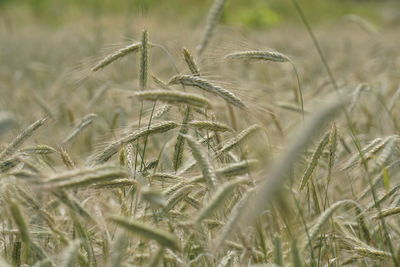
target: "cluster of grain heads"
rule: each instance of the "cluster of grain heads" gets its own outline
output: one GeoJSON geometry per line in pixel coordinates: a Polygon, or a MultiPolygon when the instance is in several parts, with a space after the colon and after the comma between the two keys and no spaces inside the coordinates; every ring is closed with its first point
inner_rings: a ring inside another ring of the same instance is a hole
{"type": "Polygon", "coordinates": [[[187,75],[183,75],[179,74],[172,77],[168,83],[169,84],[181,84],[185,86],[190,86],[199,88],[207,92],[212,93],[221,97],[229,103],[241,109],[245,108],[244,103],[235,95],[231,92],[224,88],[213,84],[207,80],[203,78],[197,76],[187,75]]]}
{"type": "MultiPolygon", "coordinates": [[[[346,101],[328,99],[326,107],[320,110],[306,110],[310,121],[290,136],[293,140],[286,145],[294,114],[305,114],[299,78],[291,58],[279,52],[265,51],[242,51],[225,55],[228,61],[291,63],[296,73],[299,90],[295,92],[296,104],[287,97],[274,105],[293,112],[272,113],[272,120],[281,135],[276,137],[270,130],[269,117],[258,121],[237,95],[206,78],[207,69],[196,61],[205,50],[220,17],[225,1],[216,0],[211,9],[203,38],[198,48],[197,59],[187,48],[183,48],[181,60],[187,70],[181,73],[165,47],[150,42],[147,31],[143,31],[139,42],[120,49],[102,59],[91,70],[95,73],[131,53],[138,56],[137,90],[125,90],[126,102],[108,101],[101,105],[95,105],[110,86],[112,79],[92,94],[91,88],[87,105],[72,101],[66,116],[57,116],[40,97],[36,97],[37,104],[62,127],[62,131],[54,131],[56,138],[43,141],[40,135],[28,144],[28,139],[46,120],[40,119],[26,129],[9,144],[0,144],[0,185],[1,218],[0,224],[1,248],[0,265],[29,266],[209,266],[273,265],[286,266],[342,265],[346,262],[382,265],[395,258],[398,240],[396,220],[400,212],[398,174],[400,164],[398,146],[399,136],[389,132],[390,126],[384,129],[387,133],[361,148],[361,153],[356,153],[339,118],[332,123],[330,131],[321,135],[325,126],[346,101]],[[163,69],[156,66],[162,59],[150,63],[152,47],[163,48],[172,64],[149,78],[150,72],[163,69]],[[109,141],[97,151],[90,148],[99,136],[108,136],[109,141]],[[83,146],[71,146],[84,132],[86,138],[79,141],[83,146]],[[217,101],[226,103],[226,113],[216,105],[217,101]],[[367,186],[362,179],[369,175],[375,175],[367,186]],[[360,170],[359,163],[367,163],[365,170],[360,170]],[[72,128],[67,127],[66,121],[75,122],[72,128]],[[388,249],[393,239],[394,249],[388,249]],[[94,125],[100,117],[102,124],[94,125]]],[[[0,111],[0,134],[9,134],[15,117],[0,111]]],[[[359,85],[348,108],[357,115],[364,111],[356,107],[365,85],[359,85]]],[[[368,133],[354,133],[351,137],[364,143],[373,139],[368,133]]],[[[398,108],[392,100],[388,108],[394,118],[398,108]]],[[[367,126],[378,132],[372,119],[367,126]]],[[[365,126],[361,119],[356,128],[365,126]]]]}
{"type": "Polygon", "coordinates": [[[370,234],[365,224],[365,221],[362,214],[363,210],[358,203],[352,200],[341,200],[333,204],[322,213],[318,218],[313,226],[309,230],[306,238],[305,239],[304,250],[308,246],[310,246],[312,241],[314,240],[321,231],[323,227],[326,223],[331,217],[336,210],[343,206],[350,205],[354,206],[356,210],[357,215],[359,216],[358,220],[359,220],[360,227],[362,230],[365,238],[369,241],[370,234]]]}
{"type": "MultiPolygon", "coordinates": [[[[229,155],[230,150],[234,148],[239,146],[256,132],[261,129],[261,126],[255,124],[243,130],[230,139],[229,139],[221,144],[221,148],[213,153],[213,159],[221,157],[223,155],[231,156],[233,155],[229,155]]],[[[179,175],[185,173],[191,169],[196,165],[196,161],[193,161],[188,164],[184,168],[179,171],[179,175]]],[[[205,138],[204,141],[206,141],[210,138],[205,138]]],[[[192,179],[196,181],[197,178],[192,179]]],[[[204,178],[200,178],[198,179],[202,179],[204,178]]]]}
{"type": "Polygon", "coordinates": [[[361,164],[363,160],[365,160],[365,162],[369,162],[373,161],[372,172],[379,170],[385,165],[394,152],[394,148],[399,141],[399,135],[394,135],[392,136],[388,136],[384,138],[379,137],[371,141],[360,150],[362,154],[364,159],[363,159],[360,157],[359,153],[355,153],[346,163],[343,168],[345,170],[350,170],[355,168],[356,166],[361,164]]]}
{"type": "Polygon", "coordinates": [[[269,204],[269,203],[280,190],[282,188],[289,176],[289,170],[297,160],[300,154],[308,145],[312,141],[314,136],[319,132],[324,125],[339,109],[345,102],[335,99],[330,102],[328,106],[316,112],[314,116],[310,120],[307,125],[304,126],[296,137],[291,143],[271,170],[266,174],[267,178],[258,188],[254,199],[251,204],[252,209],[243,214],[242,221],[248,223],[253,223],[258,214],[265,210],[269,204]]]}

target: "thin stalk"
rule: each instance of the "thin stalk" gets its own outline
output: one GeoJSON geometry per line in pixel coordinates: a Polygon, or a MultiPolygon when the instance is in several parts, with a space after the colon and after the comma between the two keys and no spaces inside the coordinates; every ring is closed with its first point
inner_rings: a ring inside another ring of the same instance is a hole
{"type": "MultiPolygon", "coordinates": [[[[141,166],[140,170],[142,171],[144,166],[145,160],[145,154],[148,141],[148,135],[145,136],[145,137],[143,150],[141,158],[141,166]]],[[[151,113],[149,120],[148,126],[148,130],[150,129],[153,116],[157,101],[154,101],[154,102],[151,113]]]]}
{"type": "Polygon", "coordinates": [[[295,91],[296,102],[298,103],[300,102],[302,113],[302,118],[304,123],[304,103],[303,96],[300,79],[298,73],[297,69],[294,64],[290,59],[289,61],[292,66],[296,76],[298,86],[298,90],[297,94],[295,91]]]}

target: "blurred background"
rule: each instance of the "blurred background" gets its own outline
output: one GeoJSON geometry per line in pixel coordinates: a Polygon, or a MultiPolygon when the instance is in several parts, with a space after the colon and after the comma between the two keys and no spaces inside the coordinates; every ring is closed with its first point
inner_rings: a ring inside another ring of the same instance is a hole
{"type": "MultiPolygon", "coordinates": [[[[182,19],[191,23],[195,23],[204,18],[205,12],[211,4],[212,0],[169,0],[165,1],[155,0],[0,0],[0,15],[2,27],[10,27],[22,25],[36,21],[51,26],[58,26],[80,19],[90,19],[99,20],[106,17],[115,17],[131,20],[136,16],[145,16],[151,12],[153,18],[157,14],[159,18],[168,19],[182,19]]],[[[300,0],[300,3],[307,12],[310,21],[320,23],[334,20],[349,13],[361,16],[379,25],[392,25],[400,22],[400,1],[396,0],[300,0]]],[[[276,26],[281,24],[297,22],[297,16],[289,0],[232,0],[227,2],[226,11],[223,18],[223,23],[245,27],[255,28],[276,26]]]]}

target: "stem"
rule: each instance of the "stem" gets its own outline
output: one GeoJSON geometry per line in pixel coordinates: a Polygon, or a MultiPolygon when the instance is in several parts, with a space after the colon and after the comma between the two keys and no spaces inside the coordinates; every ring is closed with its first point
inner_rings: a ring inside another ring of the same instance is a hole
{"type": "MultiPolygon", "coordinates": [[[[141,167],[140,169],[142,172],[145,162],[145,154],[148,141],[148,135],[145,136],[145,137],[143,150],[141,158],[142,159],[141,163],[141,167]]],[[[150,128],[153,116],[157,101],[154,101],[154,102],[151,113],[149,120],[148,126],[148,130],[150,130],[150,128]]]]}
{"type": "MultiPolygon", "coordinates": [[[[134,178],[136,178],[137,165],[139,150],[139,140],[141,139],[138,139],[136,145],[135,161],[134,170],[134,178]]],[[[138,124],[138,128],[142,127],[141,126],[141,120],[143,112],[143,101],[141,101],[140,106],[139,120],[138,124]]]]}
{"type": "Polygon", "coordinates": [[[297,69],[292,61],[291,60],[289,61],[292,66],[296,76],[298,86],[298,90],[297,94],[295,91],[295,95],[297,103],[299,103],[299,99],[300,97],[300,102],[302,113],[302,118],[304,123],[304,103],[303,96],[300,79],[298,73],[297,69]]]}

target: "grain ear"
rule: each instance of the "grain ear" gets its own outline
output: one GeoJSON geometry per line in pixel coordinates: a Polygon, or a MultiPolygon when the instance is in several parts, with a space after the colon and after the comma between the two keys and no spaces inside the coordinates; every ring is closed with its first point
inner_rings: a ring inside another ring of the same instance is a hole
{"type": "Polygon", "coordinates": [[[21,133],[7,146],[0,152],[0,160],[1,160],[12,155],[24,142],[27,139],[39,128],[44,125],[45,121],[46,123],[46,118],[43,118],[38,120],[33,123],[21,133]]]}
{"type": "Polygon", "coordinates": [[[109,55],[108,55],[96,64],[91,70],[92,72],[96,72],[105,67],[109,65],[115,61],[131,53],[135,53],[135,52],[139,51],[140,47],[141,47],[141,43],[137,42],[139,43],[134,43],[118,50],[113,53],[109,55]]]}
{"type": "Polygon", "coordinates": [[[213,84],[207,80],[203,78],[195,76],[189,75],[174,75],[170,80],[168,84],[181,84],[185,86],[190,86],[199,88],[207,92],[217,95],[221,97],[229,103],[241,109],[245,108],[245,104],[235,95],[231,92],[224,88],[213,84]]]}
{"type": "Polygon", "coordinates": [[[214,0],[213,4],[209,11],[208,15],[205,29],[201,40],[199,46],[198,44],[197,51],[198,55],[204,54],[203,53],[207,46],[210,40],[222,14],[225,2],[225,0],[214,0]]]}

